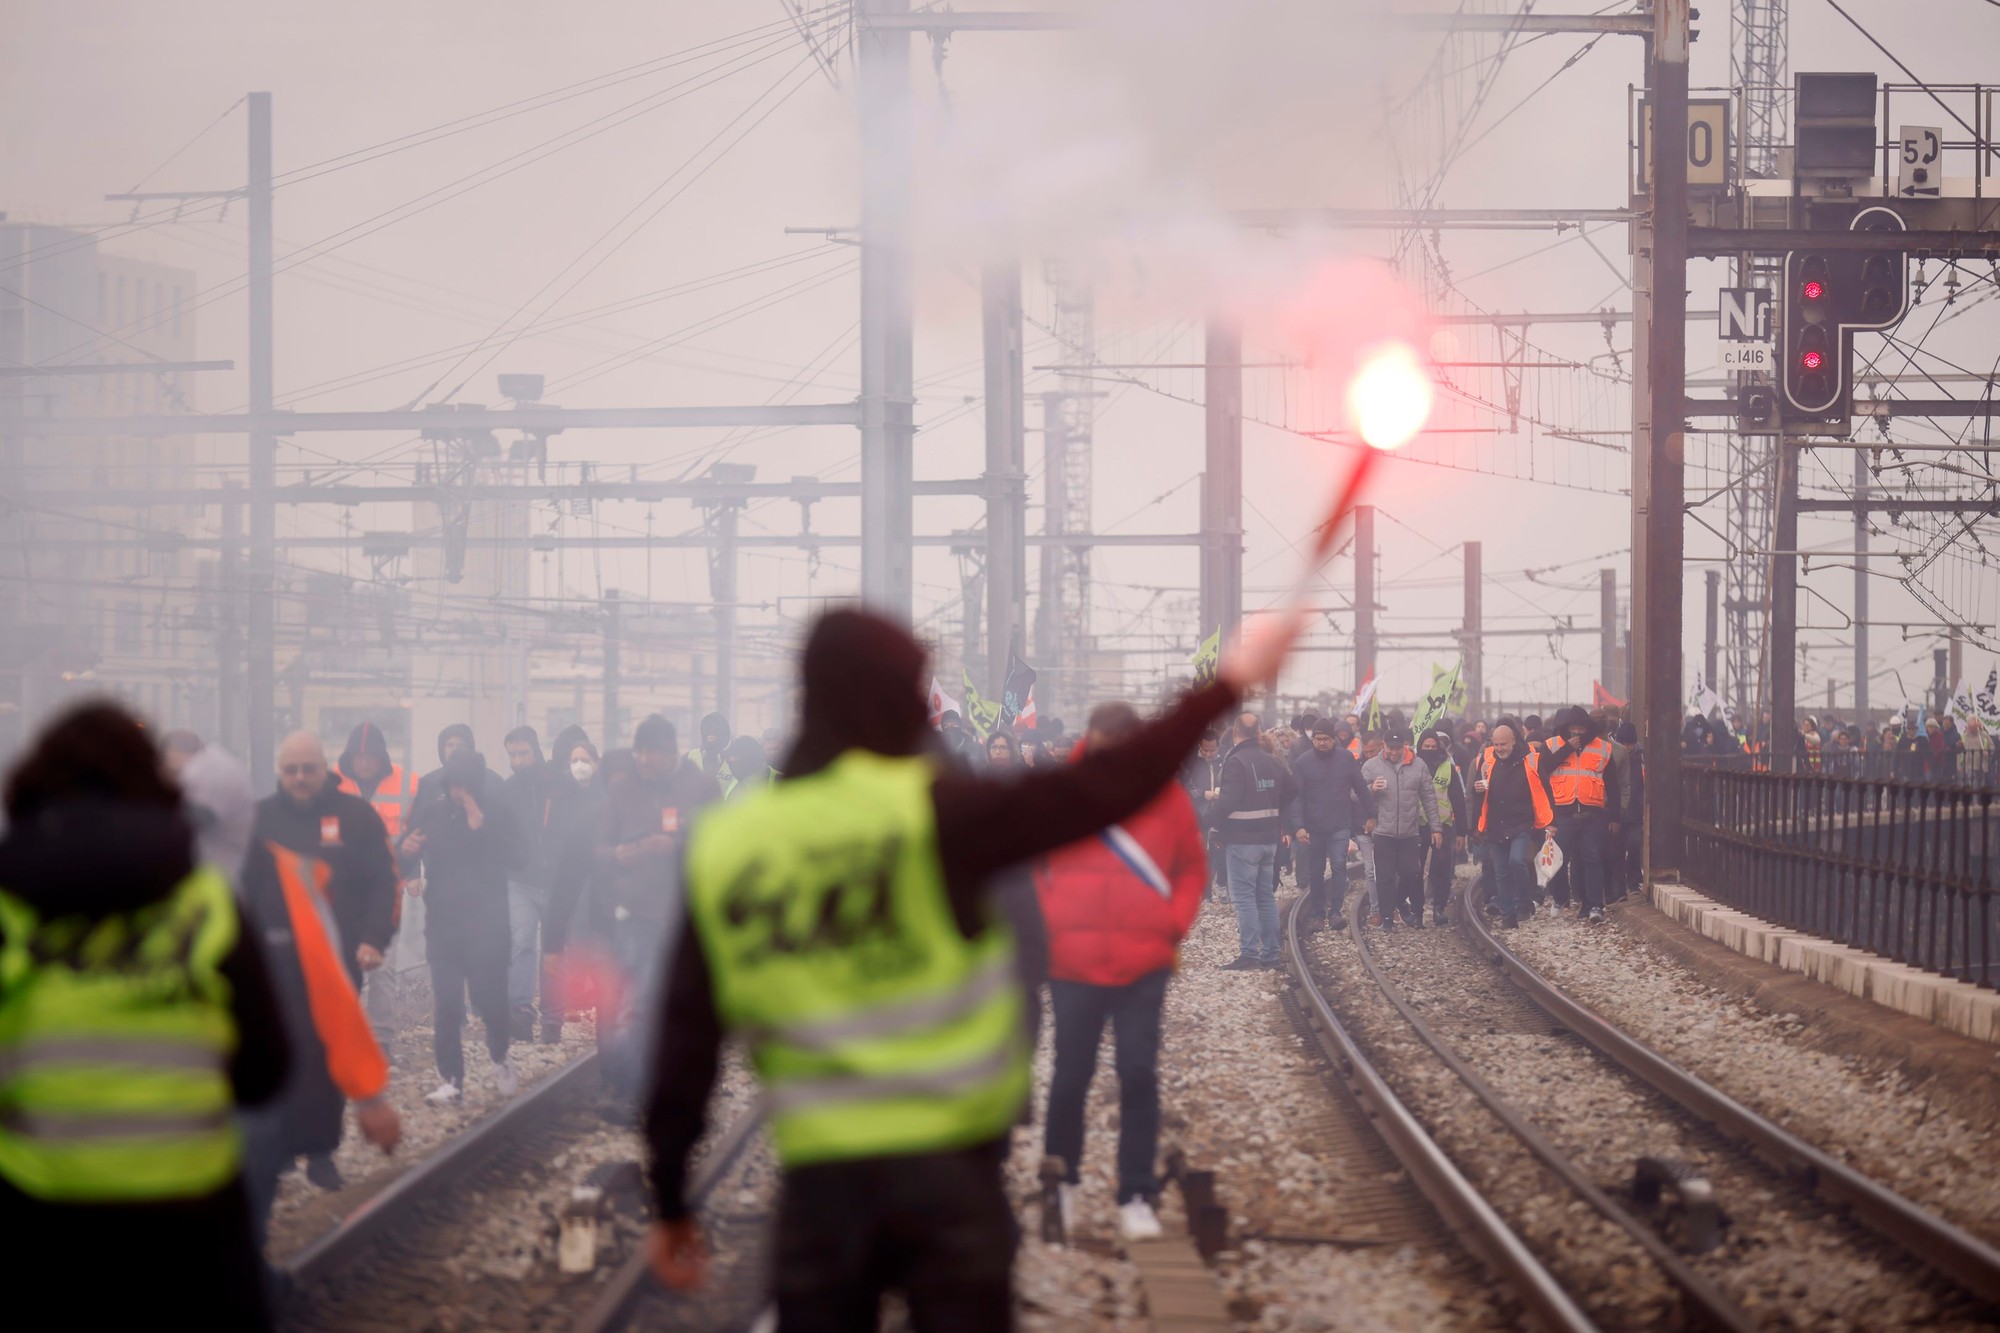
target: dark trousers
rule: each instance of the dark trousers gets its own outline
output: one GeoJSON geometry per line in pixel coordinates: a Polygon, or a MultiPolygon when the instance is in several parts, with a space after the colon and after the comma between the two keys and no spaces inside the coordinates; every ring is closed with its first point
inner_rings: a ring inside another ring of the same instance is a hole
{"type": "Polygon", "coordinates": [[[1207,855],[1210,878],[1208,887],[1226,894],[1227,884],[1226,847],[1215,833],[1210,832],[1206,835],[1207,843],[1207,855]]]}
{"type": "Polygon", "coordinates": [[[1425,843],[1422,848],[1426,861],[1426,878],[1429,890],[1430,905],[1435,913],[1442,915],[1450,901],[1457,857],[1453,847],[1454,833],[1451,825],[1444,828],[1444,841],[1442,846],[1432,847],[1425,843]]]}
{"type": "Polygon", "coordinates": [[[510,1013],[507,987],[510,956],[510,937],[507,918],[503,911],[488,919],[484,916],[467,918],[432,913],[427,917],[426,946],[434,998],[434,1053],[439,1076],[463,1087],[465,1069],[460,1031],[466,1019],[467,992],[484,1028],[489,1055],[496,1064],[505,1059],[509,1048],[510,1013]]]}
{"type": "Polygon", "coordinates": [[[1159,1186],[1155,1170],[1160,1114],[1157,1072],[1163,1002],[1170,971],[1164,968],[1123,986],[1112,987],[1052,979],[1049,984],[1054,1020],[1054,1062],[1046,1119],[1045,1152],[1064,1161],[1070,1183],[1078,1183],[1087,1096],[1096,1069],[1098,1044],[1107,1017],[1113,1028],[1114,1064],[1119,1083],[1118,1201],[1156,1196],[1159,1186]]]}
{"type": "Polygon", "coordinates": [[[1340,916],[1347,891],[1347,848],[1352,834],[1347,828],[1329,829],[1308,829],[1309,842],[1303,845],[1295,844],[1295,857],[1299,866],[1298,879],[1308,895],[1301,919],[1310,924],[1340,916]]]}
{"type": "Polygon", "coordinates": [[[1011,1265],[1019,1234],[1002,1183],[1005,1140],[961,1151],[819,1164],[786,1173],[776,1228],[774,1266],[779,1329],[785,1333],[875,1333],[883,1293],[901,1291],[916,1333],[951,1330],[999,1333],[1012,1328],[1011,1265]]]}
{"type": "Polygon", "coordinates": [[[1572,891],[1576,894],[1584,911],[1602,907],[1604,899],[1604,820],[1596,814],[1584,815],[1573,805],[1557,811],[1554,827],[1558,844],[1563,854],[1564,868],[1550,886],[1559,905],[1567,908],[1572,891]]]}
{"type": "Polygon", "coordinates": [[[1373,835],[1377,876],[1382,914],[1386,920],[1392,912],[1400,911],[1406,921],[1416,925],[1421,922],[1423,891],[1422,848],[1425,840],[1419,836],[1393,837],[1378,832],[1373,835]]]}

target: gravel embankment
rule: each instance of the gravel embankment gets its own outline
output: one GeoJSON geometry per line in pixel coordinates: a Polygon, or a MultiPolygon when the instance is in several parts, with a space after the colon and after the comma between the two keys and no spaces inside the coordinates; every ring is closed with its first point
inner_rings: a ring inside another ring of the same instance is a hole
{"type": "MultiPolygon", "coordinates": [[[[1377,937],[1370,945],[1412,1005],[1502,1097],[1525,1113],[1591,1179],[1612,1184],[1628,1181],[1640,1156],[1663,1156],[1690,1162],[1713,1183],[1731,1221],[1722,1247],[1690,1261],[1723,1292],[1771,1328],[1858,1329],[1894,1327],[1979,1328],[1979,1312],[1960,1293],[1923,1273],[1876,1237],[1784,1183],[1743,1150],[1722,1142],[1661,1097],[1575,1039],[1522,1030],[1511,984],[1452,931],[1428,930],[1377,937]]],[[[1523,933],[1534,937],[1568,935],[1578,950],[1600,947],[1606,932],[1561,916],[1541,919],[1523,933]]],[[[1619,1283],[1611,1290],[1581,1291],[1600,1318],[1627,1325],[1636,1311],[1621,1298],[1639,1285],[1619,1283]]],[[[1592,1245],[1580,1252],[1554,1254],[1552,1266],[1569,1283],[1592,1245]]],[[[1550,1254],[1533,1218],[1523,1212],[1518,1223],[1539,1253],[1550,1254]]],[[[1462,1166],[1483,1167],[1447,1134],[1440,1136],[1462,1166]]],[[[1441,1121],[1420,1111],[1435,1130],[1441,1121]]]]}
{"type": "MultiPolygon", "coordinates": [[[[1637,1329],[1677,1327],[1679,1296],[1631,1238],[1577,1198],[1535,1158],[1414,1033],[1367,972],[1347,933],[1316,936],[1314,950],[1318,980],[1345,1026],[1399,1096],[1473,1184],[1588,1312],[1606,1328],[1637,1329]]],[[[1371,944],[1390,956],[1451,948],[1455,942],[1441,929],[1372,932],[1371,944]]],[[[1544,1036],[1540,1045],[1552,1048],[1556,1042],[1544,1036]]]]}
{"type": "MultiPolygon", "coordinates": [[[[1280,1005],[1281,974],[1220,972],[1237,953],[1235,918],[1226,904],[1209,903],[1182,951],[1182,969],[1168,990],[1161,1057],[1162,1153],[1178,1144],[1192,1166],[1217,1170],[1219,1197],[1231,1210],[1231,1235],[1319,1236],[1342,1229],[1337,1199],[1343,1166],[1299,1127],[1325,1117],[1331,1094],[1322,1081],[1321,1063],[1286,1023],[1280,1005]]],[[[1469,1329],[1506,1327],[1481,1279],[1453,1255],[1431,1247],[1303,1245],[1247,1240],[1223,1257],[1216,1273],[1239,1329],[1469,1329]]],[[[1130,1265],[1088,1249],[1054,1249],[1038,1240],[1039,1210],[1031,1204],[1020,1210],[1025,1239],[1017,1279],[1024,1327],[1138,1328],[1141,1324],[1130,1265]]],[[[1088,1111],[1079,1230],[1085,1243],[1112,1252],[1117,1244],[1115,1201],[1116,1084],[1108,1026],[1088,1111]]],[[[1010,1191],[1017,1200],[1034,1197],[1042,1146],[1039,1126],[1018,1138],[1009,1167],[1010,1191]]],[[[1046,1096],[1049,1041],[1045,1033],[1037,1073],[1037,1116],[1046,1096]]],[[[1161,1210],[1170,1227],[1183,1221],[1178,1191],[1169,1191],[1161,1210]]]]}
{"type": "Polygon", "coordinates": [[[2000,1139],[1991,1125],[1975,1124],[1934,1104],[1930,1087],[1911,1081],[1895,1063],[1815,1049],[1808,1023],[1795,1015],[1769,1012],[1750,999],[1711,987],[1690,969],[1615,923],[1589,934],[1564,921],[1540,919],[1507,937],[1507,942],[1550,981],[1648,1045],[1762,1115],[1990,1243],[2000,1243],[2000,1139]]]}
{"type": "MultiPolygon", "coordinates": [[[[437,1085],[429,1023],[407,1025],[397,1034],[387,1095],[402,1117],[402,1140],[393,1156],[386,1156],[363,1140],[350,1108],[344,1138],[333,1158],[345,1181],[344,1188],[328,1193],[311,1184],[300,1169],[281,1178],[272,1216],[272,1254],[278,1260],[295,1253],[353,1209],[468,1126],[499,1109],[505,1102],[494,1089],[481,1025],[473,1019],[465,1038],[468,1084],[461,1106],[437,1107],[424,1100],[437,1085]]],[[[567,1024],[560,1045],[514,1044],[509,1053],[523,1091],[592,1049],[595,1043],[594,1027],[588,1022],[567,1024]]]]}

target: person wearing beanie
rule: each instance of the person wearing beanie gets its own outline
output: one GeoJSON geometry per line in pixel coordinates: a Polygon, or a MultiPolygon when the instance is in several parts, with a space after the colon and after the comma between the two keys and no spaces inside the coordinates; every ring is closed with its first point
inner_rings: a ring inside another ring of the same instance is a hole
{"type": "Polygon", "coordinates": [[[1381,752],[1363,763],[1362,776],[1375,801],[1372,841],[1383,927],[1391,928],[1397,913],[1414,929],[1423,926],[1423,848],[1427,831],[1431,847],[1443,847],[1442,822],[1432,773],[1409,745],[1409,733],[1400,722],[1392,722],[1384,728],[1381,752]]]}
{"type": "Polygon", "coordinates": [[[691,836],[645,1125],[657,1219],[647,1247],[653,1273],[670,1288],[688,1290],[702,1281],[704,1243],[685,1194],[690,1153],[701,1139],[725,1034],[741,1034],[762,1080],[782,1182],[774,1245],[779,1326],[872,1327],[885,1292],[901,1291],[914,1328],[1011,1329],[1015,1221],[1002,1178],[1009,1140],[1032,1083],[1012,937],[987,888],[1005,869],[1108,829],[1154,801],[1207,726],[1252,687],[1273,678],[1300,626],[1297,614],[1223,664],[1217,680],[1117,742],[1004,782],[941,767],[928,756],[925,653],[905,627],[866,611],[838,610],[817,621],[804,648],[800,731],[778,781],[706,812],[691,836]]]}

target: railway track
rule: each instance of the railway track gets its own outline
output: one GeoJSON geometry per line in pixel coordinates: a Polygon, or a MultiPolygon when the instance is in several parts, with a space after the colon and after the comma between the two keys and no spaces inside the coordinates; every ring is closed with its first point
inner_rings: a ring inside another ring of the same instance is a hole
{"type": "Polygon", "coordinates": [[[663,1291],[652,1280],[643,1248],[634,1249],[572,1325],[573,1333],[615,1333],[624,1329],[743,1329],[755,1326],[767,1300],[769,1210],[775,1197],[776,1173],[751,1150],[763,1123],[758,1106],[753,1102],[716,1134],[688,1186],[689,1204],[702,1219],[711,1255],[708,1279],[700,1291],[685,1295],[663,1291]]]}
{"type": "Polygon", "coordinates": [[[1978,1326],[1993,1316],[2000,1261],[1989,1248],[1736,1104],[1565,997],[1496,941],[1476,911],[1459,913],[1462,936],[1401,933],[1411,949],[1454,952],[1438,972],[1420,973],[1378,956],[1355,916],[1349,940],[1375,991],[1335,997],[1311,948],[1298,934],[1296,904],[1287,917],[1287,961],[1319,1040],[1418,1186],[1463,1243],[1547,1328],[1789,1326],[1797,1312],[1755,1276],[1803,1244],[1826,1256],[1859,1253],[1873,1281],[1942,1326],[1978,1326]],[[1622,1127],[1664,1125],[1669,1149],[1636,1173],[1634,1159],[1613,1160],[1620,1137],[1590,1127],[1607,1109],[1622,1127]],[[1525,1048],[1544,1076],[1565,1078],[1563,1097],[1581,1108],[1575,1122],[1520,1087],[1519,1074],[1499,1066],[1525,1048]],[[1599,1067],[1582,1076],[1570,1068],[1580,1058],[1599,1067]]]}
{"type": "Polygon", "coordinates": [[[502,1109],[468,1128],[401,1176],[286,1263],[289,1285],[281,1322],[291,1329],[534,1327],[543,1311],[584,1299],[583,1281],[560,1279],[553,1266],[556,1201],[589,1175],[608,1183],[607,1194],[638,1194],[637,1144],[630,1130],[607,1122],[596,1105],[598,1058],[592,1051],[529,1087],[502,1109]]]}

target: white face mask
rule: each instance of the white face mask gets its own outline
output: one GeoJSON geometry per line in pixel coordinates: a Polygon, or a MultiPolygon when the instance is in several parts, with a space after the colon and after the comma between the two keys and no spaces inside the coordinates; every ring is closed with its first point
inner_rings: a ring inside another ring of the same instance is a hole
{"type": "Polygon", "coordinates": [[[570,769],[575,780],[579,783],[587,783],[595,773],[595,765],[587,759],[578,759],[571,762],[570,769]]]}

